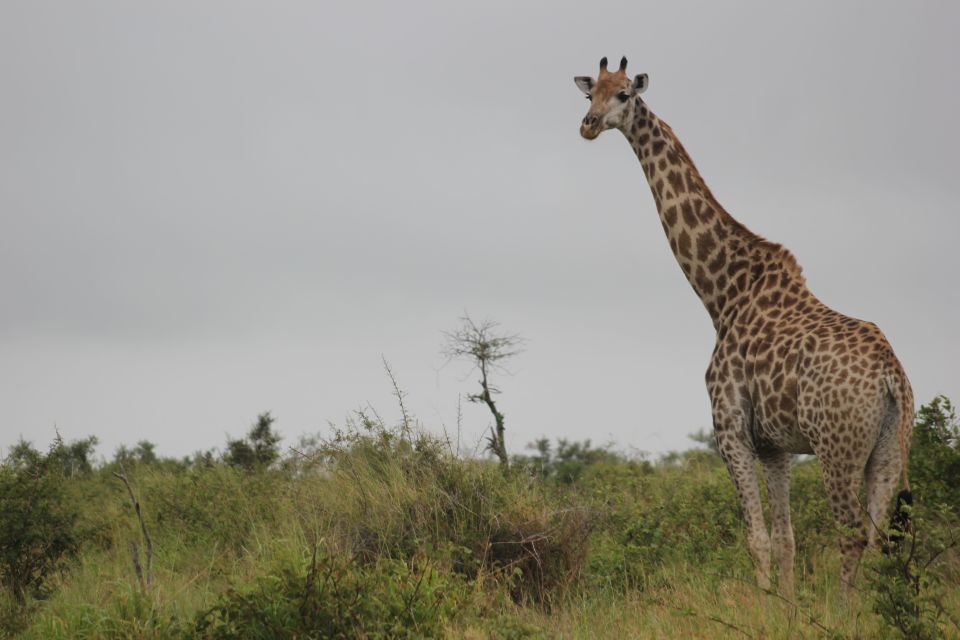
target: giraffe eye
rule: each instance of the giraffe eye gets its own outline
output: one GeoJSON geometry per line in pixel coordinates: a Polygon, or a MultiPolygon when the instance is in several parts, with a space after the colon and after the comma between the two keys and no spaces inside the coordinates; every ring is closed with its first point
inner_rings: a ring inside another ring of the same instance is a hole
{"type": "Polygon", "coordinates": [[[584,97],[589,101],[592,101],[592,96],[588,94],[584,97]]]}
{"type": "Polygon", "coordinates": [[[626,92],[621,92],[617,94],[617,98],[622,102],[626,102],[629,98],[630,97],[628,93],[626,92]]]}

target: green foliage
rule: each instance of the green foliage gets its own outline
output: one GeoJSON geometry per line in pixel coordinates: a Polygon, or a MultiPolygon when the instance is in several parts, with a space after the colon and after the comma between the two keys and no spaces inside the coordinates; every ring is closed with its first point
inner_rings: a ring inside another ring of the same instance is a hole
{"type": "Polygon", "coordinates": [[[135,447],[131,448],[121,445],[117,450],[114,456],[114,463],[130,467],[137,465],[156,465],[160,460],[155,452],[156,444],[146,440],[141,440],[135,447]]]}
{"type": "Polygon", "coordinates": [[[814,571],[814,559],[821,556],[826,551],[835,549],[837,542],[837,530],[824,487],[820,463],[813,458],[794,463],[791,474],[791,518],[795,533],[797,560],[805,571],[814,571]]]}
{"type": "MultiPolygon", "coordinates": [[[[161,544],[190,545],[216,543],[225,551],[240,550],[247,543],[257,526],[273,526],[279,518],[289,516],[279,508],[287,504],[289,487],[283,483],[283,476],[272,470],[265,470],[255,473],[222,464],[207,467],[198,467],[176,472],[153,470],[137,474],[138,492],[143,498],[149,520],[157,525],[157,533],[169,536],[169,540],[157,540],[161,544]]],[[[128,498],[118,490],[115,495],[117,504],[127,508],[128,498]]]]}
{"type": "Polygon", "coordinates": [[[506,474],[485,462],[459,460],[450,455],[439,440],[422,434],[409,439],[403,431],[386,429],[383,424],[360,414],[360,424],[342,433],[315,452],[340,491],[325,498],[333,513],[333,525],[351,552],[363,559],[385,556],[408,560],[424,553],[449,562],[454,570],[470,580],[483,576],[500,584],[507,584],[515,600],[548,604],[575,582],[586,554],[590,532],[596,519],[594,510],[577,502],[575,496],[561,497],[530,476],[517,471],[506,474]]]}
{"type": "Polygon", "coordinates": [[[531,456],[514,456],[513,461],[514,465],[562,484],[572,484],[580,480],[585,471],[601,463],[620,463],[625,461],[623,456],[606,448],[593,447],[590,440],[579,442],[571,442],[565,439],[558,439],[555,450],[547,438],[542,438],[527,446],[537,452],[531,456]]]}
{"type": "Polygon", "coordinates": [[[946,553],[956,546],[957,540],[954,526],[948,530],[921,516],[919,512],[911,510],[912,527],[900,544],[892,546],[889,553],[876,555],[864,564],[868,588],[872,598],[873,609],[888,624],[888,636],[919,640],[943,638],[946,625],[952,622],[954,635],[960,633],[960,626],[946,614],[944,602],[946,598],[942,566],[946,553]]]}
{"type": "Polygon", "coordinates": [[[40,527],[45,511],[66,519],[39,535],[46,541],[68,531],[72,552],[61,554],[40,582],[23,589],[24,607],[8,588],[0,601],[0,632],[28,638],[308,637],[714,637],[738,628],[755,637],[815,636],[825,633],[854,637],[956,635],[960,570],[955,531],[960,531],[956,482],[957,423],[947,399],[939,399],[919,412],[911,465],[915,534],[901,556],[866,558],[856,615],[838,606],[836,533],[816,460],[801,460],[793,467],[792,511],[798,549],[799,609],[777,613],[782,602],[755,590],[738,501],[723,462],[715,452],[701,448],[649,461],[580,442],[542,440],[505,470],[491,461],[457,458],[447,443],[409,427],[387,428],[381,419],[360,413],[329,440],[303,438],[295,453],[281,458],[272,419],[265,413],[243,441],[247,448],[239,456],[202,454],[184,462],[160,458],[150,443],[118,451],[117,459],[98,468],[91,464],[92,439],[67,445],[58,440],[47,454],[21,442],[0,470],[0,538],[27,539],[11,523],[40,527]],[[134,579],[129,546],[141,536],[124,488],[110,473],[121,460],[131,473],[155,544],[153,584],[141,594],[134,579]]]}
{"type": "Polygon", "coordinates": [[[250,471],[255,469],[268,467],[279,458],[279,443],[282,437],[274,431],[272,426],[275,420],[268,411],[259,415],[256,422],[251,428],[246,438],[238,440],[228,440],[224,460],[227,464],[250,471]]]}
{"type": "Polygon", "coordinates": [[[295,638],[409,638],[440,637],[448,621],[455,617],[471,596],[468,587],[453,575],[440,571],[428,561],[410,562],[383,558],[372,564],[360,565],[352,558],[319,552],[306,566],[284,569],[261,578],[254,585],[228,590],[214,606],[198,615],[191,637],[201,637],[213,640],[295,638]]]}
{"type": "Polygon", "coordinates": [[[49,451],[44,455],[21,440],[0,468],[0,580],[19,605],[25,605],[27,594],[43,597],[45,583],[51,574],[65,567],[66,563],[78,550],[79,540],[76,524],[78,516],[77,509],[68,490],[68,477],[90,470],[88,458],[96,441],[92,438],[67,444],[58,436],[49,451]]]}
{"type": "Polygon", "coordinates": [[[911,483],[916,500],[929,506],[944,505],[952,509],[955,514],[960,515],[960,427],[954,407],[949,399],[941,395],[934,398],[929,404],[921,406],[917,415],[909,461],[911,483]]]}
{"type": "Polygon", "coordinates": [[[19,471],[35,474],[44,473],[54,473],[68,477],[90,473],[93,468],[91,458],[98,440],[95,436],[66,443],[58,433],[46,455],[33,448],[31,444],[22,440],[13,446],[6,460],[5,464],[19,471]]]}
{"type": "Polygon", "coordinates": [[[947,598],[945,582],[956,582],[960,560],[957,556],[960,526],[960,426],[952,403],[945,396],[937,396],[928,404],[921,406],[917,413],[909,462],[911,483],[916,505],[901,507],[909,513],[910,525],[905,536],[899,543],[886,545],[889,552],[866,562],[866,574],[874,609],[888,625],[889,636],[920,639],[944,637],[946,628],[951,628],[954,635],[960,633],[960,625],[947,611],[944,603],[947,598]]]}
{"type": "Polygon", "coordinates": [[[712,430],[707,431],[702,428],[697,431],[687,435],[693,441],[706,446],[710,450],[716,453],[719,453],[716,437],[712,430]]]}
{"type": "Polygon", "coordinates": [[[644,473],[634,476],[626,487],[600,484],[593,489],[602,495],[615,496],[617,501],[609,510],[601,546],[602,552],[592,555],[590,570],[596,577],[622,587],[643,587],[646,577],[662,565],[684,560],[696,563],[714,573],[744,570],[748,566],[742,543],[743,537],[739,505],[733,486],[719,460],[695,455],[684,460],[660,467],[656,473],[644,473]]]}
{"type": "MultiPolygon", "coordinates": [[[[749,575],[752,567],[746,549],[744,526],[735,489],[719,456],[708,450],[693,450],[664,458],[655,465],[644,461],[618,464],[602,462],[588,469],[580,483],[581,489],[604,502],[606,516],[593,542],[586,575],[591,582],[621,589],[643,587],[661,567],[691,561],[711,576],[749,575]]],[[[792,475],[791,507],[800,561],[809,564],[816,555],[835,546],[836,536],[832,515],[827,504],[818,463],[814,460],[795,463],[792,475]]]]}

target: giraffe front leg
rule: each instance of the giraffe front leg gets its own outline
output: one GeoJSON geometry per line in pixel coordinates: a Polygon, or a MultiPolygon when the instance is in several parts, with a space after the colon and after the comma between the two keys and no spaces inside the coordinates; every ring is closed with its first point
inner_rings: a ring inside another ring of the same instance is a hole
{"type": "Polygon", "coordinates": [[[747,544],[755,567],[757,583],[760,588],[766,590],[770,589],[770,579],[771,541],[765,526],[756,468],[756,458],[753,448],[748,440],[745,417],[741,411],[718,411],[715,402],[714,425],[719,451],[734,483],[739,497],[747,528],[747,544]]]}

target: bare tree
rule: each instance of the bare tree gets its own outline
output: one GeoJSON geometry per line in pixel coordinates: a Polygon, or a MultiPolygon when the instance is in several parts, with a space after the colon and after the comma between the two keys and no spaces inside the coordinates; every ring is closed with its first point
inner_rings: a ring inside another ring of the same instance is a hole
{"type": "Polygon", "coordinates": [[[491,426],[488,447],[497,457],[504,468],[508,467],[509,461],[504,441],[505,421],[494,400],[494,395],[501,393],[490,381],[491,372],[504,369],[502,363],[507,359],[520,353],[523,340],[519,335],[500,333],[498,323],[488,320],[478,323],[474,322],[467,314],[461,320],[460,326],[454,332],[443,332],[447,339],[442,352],[450,359],[461,359],[469,361],[480,374],[481,393],[468,394],[467,398],[470,402],[486,404],[495,419],[495,425],[491,426]]]}

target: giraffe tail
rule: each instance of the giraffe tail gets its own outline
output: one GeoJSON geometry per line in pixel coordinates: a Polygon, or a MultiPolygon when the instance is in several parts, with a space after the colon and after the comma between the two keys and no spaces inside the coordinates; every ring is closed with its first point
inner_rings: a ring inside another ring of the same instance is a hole
{"type": "Polygon", "coordinates": [[[899,547],[911,524],[910,512],[913,502],[908,476],[909,466],[909,452],[915,417],[912,389],[903,371],[899,369],[895,374],[888,375],[885,380],[888,390],[896,405],[898,412],[897,433],[901,462],[901,475],[903,488],[897,495],[895,508],[891,516],[889,540],[884,549],[884,553],[890,553],[899,547]]]}

